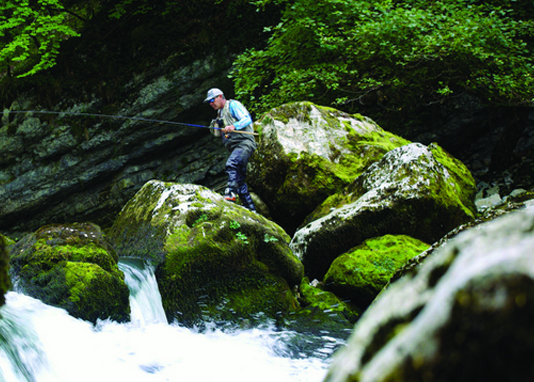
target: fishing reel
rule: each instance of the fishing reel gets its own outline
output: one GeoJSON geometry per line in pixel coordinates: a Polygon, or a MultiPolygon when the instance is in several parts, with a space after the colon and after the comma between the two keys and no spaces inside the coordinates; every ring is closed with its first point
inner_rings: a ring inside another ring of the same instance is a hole
{"type": "Polygon", "coordinates": [[[221,132],[224,127],[224,121],[221,119],[213,119],[210,124],[210,127],[215,128],[211,130],[211,131],[214,136],[219,137],[221,136],[221,132]]]}
{"type": "MultiPolygon", "coordinates": [[[[211,122],[215,122],[215,123],[219,128],[219,129],[223,130],[225,126],[223,119],[219,118],[214,120],[211,122]]],[[[229,133],[224,133],[224,136],[227,140],[230,136],[229,135],[229,133]]]]}

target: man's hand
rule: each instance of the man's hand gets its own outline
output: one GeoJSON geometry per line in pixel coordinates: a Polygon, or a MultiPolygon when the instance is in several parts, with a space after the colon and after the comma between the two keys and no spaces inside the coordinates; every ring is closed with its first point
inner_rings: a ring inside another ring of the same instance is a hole
{"type": "Polygon", "coordinates": [[[228,133],[234,130],[235,130],[235,126],[233,125],[227,125],[229,126],[225,126],[223,130],[226,133],[228,133]]]}

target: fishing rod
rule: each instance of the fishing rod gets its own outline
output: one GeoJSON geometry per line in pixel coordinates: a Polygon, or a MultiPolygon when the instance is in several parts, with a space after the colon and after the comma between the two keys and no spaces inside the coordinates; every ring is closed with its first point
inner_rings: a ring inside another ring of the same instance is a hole
{"type": "MultiPolygon", "coordinates": [[[[115,115],[93,113],[77,112],[70,112],[44,111],[25,110],[23,111],[14,111],[4,110],[4,113],[13,114],[31,113],[42,114],[48,114],[59,115],[63,114],[68,115],[87,116],[122,119],[157,123],[177,125],[192,127],[206,128],[216,130],[224,130],[218,127],[217,127],[186,123],[153,119],[115,115]]],[[[246,134],[258,136],[260,134],[253,132],[243,131],[237,130],[233,130],[232,133],[246,134]]]]}

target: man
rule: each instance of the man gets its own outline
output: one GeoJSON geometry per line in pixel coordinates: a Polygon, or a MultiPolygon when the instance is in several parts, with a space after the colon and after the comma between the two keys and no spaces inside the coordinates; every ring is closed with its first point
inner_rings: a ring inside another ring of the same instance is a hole
{"type": "Polygon", "coordinates": [[[257,148],[253,133],[253,123],[250,114],[244,106],[237,100],[227,100],[221,90],[217,88],[213,88],[208,91],[207,96],[204,102],[208,102],[213,109],[217,111],[217,119],[213,120],[211,127],[216,127],[210,130],[216,136],[222,136],[223,144],[230,153],[226,163],[226,171],[228,175],[228,182],[224,197],[227,200],[235,202],[238,194],[244,207],[252,211],[256,211],[254,203],[251,197],[245,182],[248,160],[257,148]]]}

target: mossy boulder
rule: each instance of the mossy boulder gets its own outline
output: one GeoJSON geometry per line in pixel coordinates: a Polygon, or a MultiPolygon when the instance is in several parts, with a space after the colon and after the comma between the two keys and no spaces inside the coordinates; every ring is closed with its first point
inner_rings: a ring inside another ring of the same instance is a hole
{"type": "Polygon", "coordinates": [[[319,106],[309,102],[298,102],[283,105],[268,112],[255,124],[255,128],[260,134],[259,148],[251,159],[248,182],[254,190],[268,206],[274,219],[291,235],[302,222],[305,217],[330,195],[337,192],[349,184],[372,163],[381,159],[384,154],[392,149],[409,143],[409,141],[385,131],[370,119],[360,115],[351,115],[331,108],[319,106]]]}
{"type": "Polygon", "coordinates": [[[94,323],[99,319],[110,319],[120,322],[128,321],[130,313],[128,288],[125,283],[123,274],[118,267],[118,257],[103,235],[99,227],[90,223],[74,223],[66,225],[49,225],[42,227],[34,233],[26,236],[12,247],[11,269],[17,280],[17,287],[24,293],[51,305],[66,309],[71,315],[94,323]]]}
{"type": "Polygon", "coordinates": [[[345,348],[335,354],[325,382],[447,381],[529,381],[534,379],[534,368],[530,357],[534,349],[534,259],[531,252],[534,247],[534,207],[510,213],[462,232],[439,247],[422,263],[388,286],[359,319],[345,348]]]}
{"type": "Polygon", "coordinates": [[[360,245],[341,255],[334,260],[324,278],[324,283],[327,289],[344,298],[349,300],[361,309],[365,309],[386,285],[395,272],[409,260],[428,249],[430,245],[405,235],[385,235],[385,236],[367,239],[360,245]]]}
{"type": "Polygon", "coordinates": [[[222,196],[204,187],[195,185],[167,183],[154,180],[147,183],[123,209],[108,234],[119,249],[119,256],[128,256],[134,254],[156,264],[156,275],[165,312],[169,321],[176,320],[183,324],[192,325],[211,320],[238,321],[244,319],[253,319],[259,312],[271,318],[293,310],[299,306],[294,291],[303,277],[303,265],[289,248],[289,237],[280,226],[236,204],[224,200],[222,196]],[[143,255],[148,237],[153,248],[143,255]]]}
{"type": "Polygon", "coordinates": [[[470,173],[460,161],[454,159],[437,145],[433,144],[428,147],[418,143],[412,143],[390,151],[379,161],[374,163],[345,190],[330,197],[307,218],[306,225],[299,229],[292,238],[291,248],[302,260],[308,276],[321,279],[338,256],[370,238],[389,234],[410,236],[426,243],[433,243],[454,228],[475,218],[476,208],[473,202],[476,189],[475,182],[470,173]]]}
{"type": "Polygon", "coordinates": [[[10,289],[11,285],[9,274],[9,253],[7,248],[8,244],[7,238],[0,233],[0,307],[5,303],[5,293],[10,289]]]}

